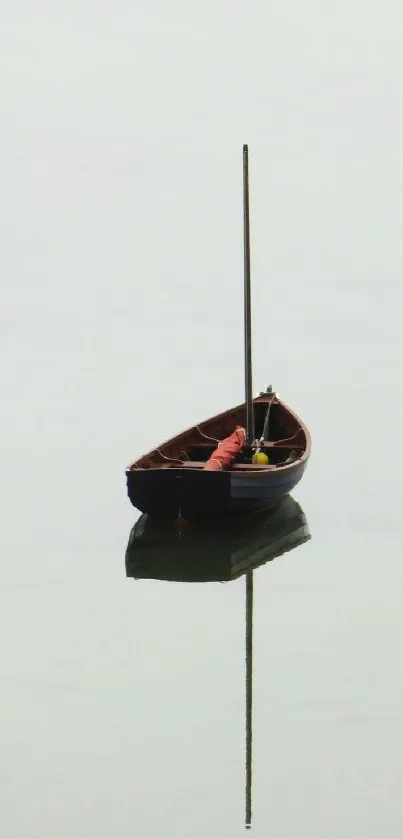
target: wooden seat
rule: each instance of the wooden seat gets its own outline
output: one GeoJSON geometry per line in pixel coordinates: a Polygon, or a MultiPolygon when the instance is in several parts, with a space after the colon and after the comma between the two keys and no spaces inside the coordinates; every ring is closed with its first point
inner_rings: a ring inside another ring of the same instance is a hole
{"type": "Polygon", "coordinates": [[[277,468],[275,464],[265,464],[243,463],[236,463],[229,466],[230,471],[233,470],[268,470],[277,468]]]}
{"type": "MultiPolygon", "coordinates": [[[[305,447],[299,443],[298,444],[288,441],[276,440],[278,441],[265,441],[262,445],[263,449],[271,448],[294,449],[296,448],[301,450],[305,447]]],[[[211,443],[199,442],[194,442],[191,447],[193,449],[197,448],[198,449],[207,448],[213,450],[215,447],[215,445],[211,443]]]]}
{"type": "MultiPolygon", "coordinates": [[[[274,465],[239,463],[234,463],[236,464],[231,464],[228,468],[229,471],[240,470],[248,471],[273,469],[277,467],[274,465]]],[[[187,461],[180,466],[175,468],[185,468],[202,469],[206,466],[206,461],[187,461]]]]}

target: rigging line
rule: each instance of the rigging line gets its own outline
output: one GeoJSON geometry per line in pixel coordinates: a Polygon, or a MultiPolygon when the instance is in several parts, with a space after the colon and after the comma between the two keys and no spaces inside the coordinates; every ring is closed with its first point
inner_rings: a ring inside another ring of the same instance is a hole
{"type": "Polygon", "coordinates": [[[195,426],[194,428],[205,438],[214,442],[218,444],[222,441],[208,435],[203,432],[199,426],[195,426]]]}

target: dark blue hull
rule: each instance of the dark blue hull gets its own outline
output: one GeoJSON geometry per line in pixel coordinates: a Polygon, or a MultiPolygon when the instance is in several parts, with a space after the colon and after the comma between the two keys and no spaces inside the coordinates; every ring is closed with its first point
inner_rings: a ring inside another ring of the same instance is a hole
{"type": "Polygon", "coordinates": [[[175,468],[165,469],[141,469],[126,472],[128,495],[133,506],[144,513],[163,515],[176,515],[180,512],[182,516],[208,515],[221,514],[238,510],[250,510],[264,508],[277,501],[290,492],[302,478],[306,465],[305,460],[279,469],[241,474],[229,471],[209,471],[194,469],[175,468]]]}

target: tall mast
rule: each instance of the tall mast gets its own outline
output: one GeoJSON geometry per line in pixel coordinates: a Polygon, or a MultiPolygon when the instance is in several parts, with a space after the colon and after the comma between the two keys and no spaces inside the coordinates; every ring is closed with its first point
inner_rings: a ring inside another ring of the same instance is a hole
{"type": "Polygon", "coordinates": [[[246,573],[246,679],[246,783],[245,806],[245,828],[250,830],[252,818],[252,675],[253,653],[253,571],[246,573]]]}
{"type": "Polygon", "coordinates": [[[248,144],[243,145],[243,199],[244,221],[244,333],[245,355],[245,392],[246,414],[246,438],[249,443],[253,441],[254,437],[254,424],[253,407],[252,384],[252,352],[251,329],[251,294],[250,271],[250,246],[249,201],[249,176],[248,153],[248,144]]]}

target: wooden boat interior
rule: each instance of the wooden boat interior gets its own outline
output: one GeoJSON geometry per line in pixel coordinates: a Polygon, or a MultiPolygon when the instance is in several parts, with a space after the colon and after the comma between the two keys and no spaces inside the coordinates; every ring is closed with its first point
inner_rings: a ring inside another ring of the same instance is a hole
{"type": "MultiPolygon", "coordinates": [[[[301,458],[305,451],[307,442],[304,429],[298,420],[277,398],[274,394],[264,395],[254,400],[255,437],[259,440],[263,432],[268,409],[270,405],[268,438],[261,446],[261,450],[267,453],[270,465],[252,464],[253,451],[251,445],[245,445],[232,464],[228,467],[230,471],[237,470],[271,470],[295,461],[301,458]]],[[[174,438],[132,464],[129,469],[185,468],[202,469],[220,441],[233,432],[237,425],[245,425],[245,405],[243,404],[231,410],[190,429],[174,438]]]]}

